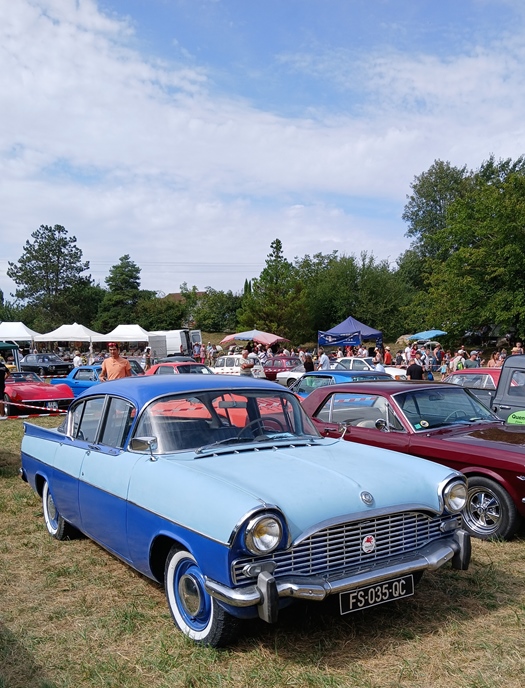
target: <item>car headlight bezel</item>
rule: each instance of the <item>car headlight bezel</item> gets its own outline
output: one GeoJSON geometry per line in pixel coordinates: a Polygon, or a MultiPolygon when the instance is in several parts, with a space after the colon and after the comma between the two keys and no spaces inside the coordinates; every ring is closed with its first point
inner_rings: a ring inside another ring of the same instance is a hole
{"type": "Polygon", "coordinates": [[[282,541],[284,529],[281,520],[275,515],[266,513],[255,516],[250,519],[245,529],[244,542],[247,550],[254,555],[263,555],[271,553],[279,546],[282,541]]]}
{"type": "Polygon", "coordinates": [[[448,482],[445,486],[442,493],[444,506],[449,513],[459,513],[463,510],[467,503],[468,489],[465,480],[455,479],[448,482]]]}

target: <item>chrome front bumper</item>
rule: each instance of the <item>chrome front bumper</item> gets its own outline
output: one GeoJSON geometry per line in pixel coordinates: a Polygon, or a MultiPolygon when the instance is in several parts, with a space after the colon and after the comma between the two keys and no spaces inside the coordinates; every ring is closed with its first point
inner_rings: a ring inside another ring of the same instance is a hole
{"type": "Polygon", "coordinates": [[[388,562],[383,566],[358,572],[341,578],[285,577],[276,579],[269,570],[259,572],[255,585],[243,587],[231,588],[206,577],[205,586],[208,593],[218,600],[235,607],[248,607],[257,605],[259,616],[269,623],[277,622],[279,598],[284,597],[315,601],[321,601],[330,595],[354,589],[362,586],[376,583],[403,575],[426,570],[436,570],[451,560],[453,568],[464,570],[468,569],[471,555],[470,535],[466,531],[457,530],[451,537],[431,543],[425,547],[414,552],[412,556],[406,555],[401,559],[388,562]]]}

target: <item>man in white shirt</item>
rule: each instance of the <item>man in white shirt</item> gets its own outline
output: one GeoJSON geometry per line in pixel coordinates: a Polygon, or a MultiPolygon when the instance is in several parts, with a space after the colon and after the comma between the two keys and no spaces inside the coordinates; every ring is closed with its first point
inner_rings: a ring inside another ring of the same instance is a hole
{"type": "Polygon", "coordinates": [[[318,363],[317,368],[317,370],[329,370],[330,368],[330,362],[329,358],[322,347],[319,350],[319,354],[320,354],[318,363]]]}

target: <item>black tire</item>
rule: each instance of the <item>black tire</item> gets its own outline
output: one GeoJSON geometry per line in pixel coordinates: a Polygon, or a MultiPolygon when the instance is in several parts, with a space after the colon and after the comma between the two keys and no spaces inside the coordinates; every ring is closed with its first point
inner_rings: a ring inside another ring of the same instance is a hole
{"type": "Polygon", "coordinates": [[[47,480],[44,484],[42,494],[42,500],[45,524],[50,535],[57,540],[66,540],[71,539],[79,533],[76,528],[63,519],[55,505],[51,492],[50,492],[47,480]]]}
{"type": "Polygon", "coordinates": [[[4,394],[3,399],[3,414],[1,414],[5,417],[12,415],[13,415],[14,411],[14,408],[9,404],[10,398],[7,394],[4,394]]]}
{"type": "Polygon", "coordinates": [[[165,590],[169,608],[173,619],[177,627],[189,638],[198,644],[214,647],[222,647],[230,643],[236,637],[240,621],[228,613],[206,591],[204,587],[204,576],[198,564],[192,554],[174,545],[170,551],[165,564],[165,590]]]}
{"type": "Polygon", "coordinates": [[[474,536],[481,539],[508,539],[512,537],[520,525],[520,517],[510,496],[504,488],[492,479],[481,476],[476,476],[468,478],[468,494],[467,503],[463,512],[463,520],[465,528],[474,536]]]}
{"type": "Polygon", "coordinates": [[[288,378],[286,382],[286,386],[289,388],[295,383],[296,379],[294,378],[288,378]]]}

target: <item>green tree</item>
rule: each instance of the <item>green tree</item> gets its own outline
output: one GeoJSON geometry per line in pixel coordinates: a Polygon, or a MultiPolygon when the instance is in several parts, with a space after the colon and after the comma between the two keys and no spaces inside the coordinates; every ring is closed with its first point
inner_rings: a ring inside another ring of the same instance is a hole
{"type": "Polygon", "coordinates": [[[452,335],[459,336],[466,330],[489,324],[495,324],[521,332],[525,331],[525,220],[525,172],[523,159],[496,161],[491,157],[471,176],[467,195],[456,200],[449,210],[447,225],[435,235],[442,249],[429,264],[428,291],[426,303],[428,318],[432,318],[452,335]]]}
{"type": "Polygon", "coordinates": [[[154,298],[141,298],[138,303],[136,309],[136,321],[140,326],[149,331],[159,330],[182,329],[186,316],[186,308],[184,303],[173,300],[167,297],[160,298],[155,296],[154,298]]]}
{"type": "Polygon", "coordinates": [[[251,292],[245,292],[238,315],[239,329],[258,329],[275,333],[289,338],[296,329],[298,320],[302,317],[302,313],[298,312],[297,299],[300,292],[300,285],[297,281],[295,267],[284,257],[282,243],[278,238],[271,243],[271,252],[267,257],[265,266],[259,277],[252,280],[251,292]]]}
{"type": "Polygon", "coordinates": [[[18,285],[14,296],[26,305],[31,307],[42,323],[48,328],[55,327],[68,321],[73,321],[75,314],[79,312],[75,296],[89,288],[94,286],[90,276],[83,275],[89,268],[89,261],[82,261],[82,251],[76,244],[76,237],[70,237],[66,229],[60,225],[49,226],[43,225],[31,235],[33,241],[27,240],[18,263],[8,262],[7,275],[18,285]]]}
{"type": "Polygon", "coordinates": [[[98,331],[109,331],[120,324],[136,322],[136,310],[140,298],[151,298],[155,294],[151,292],[140,292],[140,267],[126,254],[119,259],[119,263],[111,267],[108,276],[105,281],[108,288],[100,304],[95,324],[98,331]]]}
{"type": "Polygon", "coordinates": [[[242,300],[242,296],[233,294],[232,291],[225,292],[215,290],[211,287],[207,287],[205,293],[200,299],[195,309],[194,313],[195,323],[196,327],[207,332],[234,332],[237,328],[237,311],[241,308],[242,300]]]}

